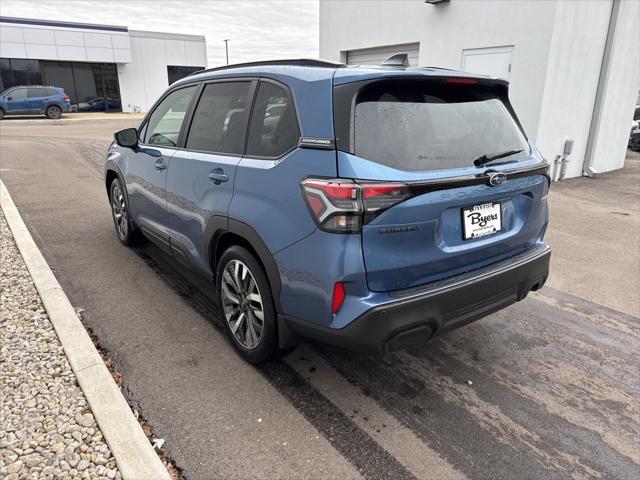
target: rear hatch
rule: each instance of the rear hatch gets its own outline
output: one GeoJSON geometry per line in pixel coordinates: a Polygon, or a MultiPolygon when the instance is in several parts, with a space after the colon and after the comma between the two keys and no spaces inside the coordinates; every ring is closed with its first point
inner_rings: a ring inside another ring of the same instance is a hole
{"type": "Polygon", "coordinates": [[[374,291],[388,291],[414,287],[479,268],[522,252],[542,240],[547,217],[546,199],[548,184],[544,162],[528,143],[508,100],[506,82],[457,77],[381,79],[334,86],[334,109],[339,176],[360,183],[366,208],[362,228],[362,246],[369,288],[374,291]]]}

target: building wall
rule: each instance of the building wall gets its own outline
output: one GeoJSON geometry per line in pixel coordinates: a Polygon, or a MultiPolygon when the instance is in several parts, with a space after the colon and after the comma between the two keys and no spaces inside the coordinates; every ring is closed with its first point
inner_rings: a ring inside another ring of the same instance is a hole
{"type": "MultiPolygon", "coordinates": [[[[581,175],[588,140],[613,0],[584,0],[566,1],[546,0],[510,1],[488,0],[454,0],[437,6],[425,4],[423,0],[383,1],[350,0],[339,2],[320,0],[320,57],[344,61],[344,52],[353,49],[420,41],[419,65],[461,69],[464,49],[513,46],[510,77],[510,98],[529,138],[534,141],[549,160],[561,153],[566,139],[575,141],[567,172],[568,177],[581,175]]],[[[640,2],[623,0],[611,66],[604,94],[601,127],[594,138],[593,159],[595,168],[599,173],[623,166],[630,121],[640,84],[639,61],[640,2]]]]}
{"type": "Polygon", "coordinates": [[[0,22],[0,58],[44,60],[71,62],[96,62],[117,64],[118,78],[122,110],[128,112],[136,110],[147,111],[169,85],[167,66],[207,67],[206,45],[204,36],[174,34],[129,30],[123,26],[97,25],[1,17],[0,22]]]}
{"type": "Polygon", "coordinates": [[[423,0],[393,1],[364,1],[356,0],[337,2],[320,0],[320,57],[341,61],[341,53],[352,49],[413,42],[420,42],[419,66],[436,66],[455,69],[462,69],[462,51],[466,49],[508,46],[513,45],[510,98],[526,131],[531,138],[536,137],[548,57],[547,53],[552,33],[556,2],[543,0],[533,2],[484,0],[480,1],[451,0],[448,4],[434,5],[425,4],[423,0]]]}
{"type": "Polygon", "coordinates": [[[184,66],[196,66],[207,67],[206,43],[203,36],[192,36],[130,30],[129,34],[131,43],[132,59],[130,63],[117,65],[121,91],[123,111],[130,112],[138,109],[144,112],[151,108],[157,99],[168,87],[168,80],[167,65],[184,66]]]}
{"type": "Polygon", "coordinates": [[[582,176],[582,165],[587,145],[610,17],[612,0],[605,1],[569,2],[562,1],[558,3],[553,33],[549,50],[549,64],[546,72],[545,89],[539,121],[538,135],[536,139],[537,145],[543,154],[550,162],[558,155],[562,154],[565,140],[574,140],[574,147],[567,166],[567,177],[582,176]]]}
{"type": "Polygon", "coordinates": [[[640,1],[626,0],[621,2],[613,45],[609,74],[606,80],[603,106],[600,117],[600,123],[592,152],[593,168],[597,174],[623,167],[624,163],[631,122],[640,87],[640,1]]]}
{"type": "Polygon", "coordinates": [[[114,27],[104,26],[103,31],[96,28],[81,28],[65,26],[63,22],[53,25],[32,25],[4,22],[0,21],[0,57],[9,58],[23,58],[43,60],[55,60],[117,63],[132,61],[128,33],[126,27],[114,27]]]}

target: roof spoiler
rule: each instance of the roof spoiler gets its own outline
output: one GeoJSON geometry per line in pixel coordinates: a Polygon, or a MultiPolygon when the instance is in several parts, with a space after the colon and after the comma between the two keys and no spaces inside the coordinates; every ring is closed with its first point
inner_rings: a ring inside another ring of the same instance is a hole
{"type": "Polygon", "coordinates": [[[386,60],[382,64],[383,66],[400,67],[409,67],[409,61],[407,53],[399,53],[393,55],[386,60]]]}

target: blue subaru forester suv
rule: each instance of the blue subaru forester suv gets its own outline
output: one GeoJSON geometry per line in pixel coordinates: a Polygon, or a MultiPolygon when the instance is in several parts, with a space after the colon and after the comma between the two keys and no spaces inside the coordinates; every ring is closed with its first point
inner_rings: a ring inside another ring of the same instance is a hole
{"type": "Polygon", "coordinates": [[[106,161],[106,185],[118,238],[128,246],[145,236],[182,264],[210,278],[219,298],[225,329],[236,350],[250,362],[259,363],[294,345],[301,336],[347,348],[383,354],[428,339],[504,308],[543,286],[548,275],[550,249],[543,239],[548,221],[547,198],[549,183],[546,161],[528,141],[508,99],[507,81],[437,68],[409,68],[401,55],[382,65],[353,67],[314,60],[259,62],[201,71],[173,84],[151,110],[138,128],[117,132],[106,161]]]}
{"type": "Polygon", "coordinates": [[[58,119],[62,117],[63,112],[71,112],[70,98],[66,94],[62,88],[46,86],[18,86],[7,89],[0,93],[0,119],[7,115],[43,114],[50,119],[58,119]]]}

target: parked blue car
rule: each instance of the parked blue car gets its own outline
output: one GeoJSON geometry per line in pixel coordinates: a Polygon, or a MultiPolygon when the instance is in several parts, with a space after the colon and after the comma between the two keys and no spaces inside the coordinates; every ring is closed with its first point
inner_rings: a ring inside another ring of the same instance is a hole
{"type": "Polygon", "coordinates": [[[543,240],[548,221],[547,198],[549,183],[546,162],[527,138],[508,99],[507,81],[437,68],[411,68],[397,58],[380,67],[356,67],[311,60],[250,63],[201,71],[171,85],[137,128],[121,130],[108,150],[105,179],[118,239],[128,246],[145,236],[187,267],[210,278],[220,301],[225,329],[235,349],[250,362],[262,362],[305,337],[352,349],[382,354],[426,340],[502,309],[543,286],[549,271],[550,248],[543,240]]]}
{"type": "Polygon", "coordinates": [[[0,119],[7,115],[43,114],[50,119],[58,119],[62,117],[63,112],[71,112],[70,98],[67,96],[62,88],[46,86],[15,86],[7,89],[0,93],[0,119]]]}

